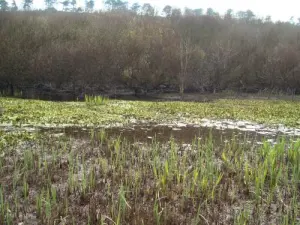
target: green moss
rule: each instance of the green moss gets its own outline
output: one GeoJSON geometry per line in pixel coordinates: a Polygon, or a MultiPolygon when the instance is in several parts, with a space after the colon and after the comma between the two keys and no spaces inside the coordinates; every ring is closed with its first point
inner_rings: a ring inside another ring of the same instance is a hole
{"type": "Polygon", "coordinates": [[[40,125],[58,126],[63,125],[94,126],[111,125],[118,123],[126,124],[133,122],[174,122],[178,121],[187,122],[196,122],[201,119],[205,118],[224,119],[248,120],[250,121],[269,124],[276,124],[280,123],[292,127],[300,127],[300,102],[276,100],[234,100],[224,99],[206,103],[182,102],[151,102],[110,100],[106,104],[100,105],[91,105],[87,106],[85,102],[52,102],[36,100],[29,100],[5,98],[0,98],[0,105],[5,109],[3,114],[0,118],[0,123],[12,123],[16,125],[25,124],[33,126],[40,125]]]}

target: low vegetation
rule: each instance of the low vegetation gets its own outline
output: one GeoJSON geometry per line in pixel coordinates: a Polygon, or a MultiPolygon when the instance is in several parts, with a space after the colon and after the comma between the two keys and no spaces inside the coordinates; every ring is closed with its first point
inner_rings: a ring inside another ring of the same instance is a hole
{"type": "Polygon", "coordinates": [[[168,122],[172,123],[176,122],[197,123],[200,119],[207,118],[222,119],[245,120],[272,125],[281,124],[291,127],[300,127],[300,103],[296,101],[245,99],[247,100],[227,99],[221,99],[210,102],[160,102],[130,101],[110,100],[100,97],[86,98],[85,102],[52,102],[36,100],[27,100],[11,98],[0,98],[0,104],[4,109],[3,114],[0,118],[0,123],[5,124],[12,124],[16,126],[87,126],[91,127],[117,124],[122,125],[133,123],[150,123],[148,122],[161,123],[168,122]]]}
{"type": "Polygon", "coordinates": [[[85,98],[84,98],[86,105],[90,106],[97,105],[103,105],[107,103],[109,99],[107,97],[103,96],[93,96],[85,95],[85,98]]]}
{"type": "Polygon", "coordinates": [[[233,139],[228,142],[222,147],[215,145],[211,135],[202,139],[196,139],[188,145],[177,144],[171,136],[169,142],[162,144],[154,140],[149,144],[133,143],[117,137],[108,137],[104,131],[91,131],[88,139],[80,140],[65,136],[55,136],[30,133],[1,133],[0,148],[0,224],[114,224],[158,225],[201,224],[281,224],[285,225],[298,224],[299,218],[300,141],[292,141],[278,140],[278,144],[272,146],[266,142],[260,147],[233,139]]]}

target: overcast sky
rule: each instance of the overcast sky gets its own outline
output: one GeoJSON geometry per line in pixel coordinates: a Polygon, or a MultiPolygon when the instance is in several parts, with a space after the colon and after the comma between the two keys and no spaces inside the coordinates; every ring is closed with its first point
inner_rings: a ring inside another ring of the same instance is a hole
{"type": "MultiPolygon", "coordinates": [[[[166,5],[170,5],[176,7],[183,8],[187,7],[192,8],[203,8],[205,12],[207,8],[212,8],[221,14],[225,13],[227,9],[231,8],[236,12],[242,10],[244,11],[249,9],[253,11],[254,13],[260,17],[264,17],[270,14],[273,20],[279,20],[288,21],[294,15],[295,20],[300,17],[300,1],[298,0],[248,0],[181,0],[127,0],[130,4],[134,2],[139,2],[140,4],[149,3],[156,7],[159,11],[166,5]]],[[[44,0],[33,0],[35,8],[44,8],[44,0]]],[[[103,8],[103,0],[95,0],[95,9],[103,8]]],[[[85,1],[86,0],[77,0],[79,6],[83,6],[85,1]]],[[[22,4],[23,0],[16,0],[17,4],[22,4]]],[[[64,0],[58,0],[60,2],[64,0]]]]}

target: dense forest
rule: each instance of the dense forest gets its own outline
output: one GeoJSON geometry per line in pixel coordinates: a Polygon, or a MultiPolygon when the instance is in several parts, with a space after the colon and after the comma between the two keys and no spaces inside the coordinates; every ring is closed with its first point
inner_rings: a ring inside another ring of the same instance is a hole
{"type": "Polygon", "coordinates": [[[31,10],[32,0],[24,0],[23,10],[18,10],[16,3],[9,4],[4,0],[0,0],[0,90],[13,96],[17,90],[25,92],[29,90],[56,91],[73,93],[75,97],[81,93],[103,93],[125,89],[137,91],[169,90],[180,92],[220,92],[226,90],[242,92],[277,91],[288,93],[300,93],[300,24],[288,22],[273,22],[270,17],[258,19],[251,10],[234,13],[230,8],[225,14],[221,15],[210,8],[205,11],[201,9],[180,9],[166,6],[161,13],[149,4],[140,5],[136,3],[130,6],[119,0],[106,0],[106,10],[94,11],[94,1],[86,1],[86,8],[78,8],[75,1],[62,1],[62,12],[55,9],[53,0],[46,0],[46,10],[31,10]]]}

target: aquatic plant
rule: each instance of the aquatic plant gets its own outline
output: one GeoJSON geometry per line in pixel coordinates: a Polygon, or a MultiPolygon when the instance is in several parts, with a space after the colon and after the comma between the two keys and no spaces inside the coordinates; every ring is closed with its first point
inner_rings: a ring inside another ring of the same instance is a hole
{"type": "Polygon", "coordinates": [[[0,224],[34,223],[41,224],[153,224],[254,224],[297,224],[300,217],[299,210],[300,140],[280,139],[276,145],[265,142],[261,145],[255,145],[247,142],[247,139],[233,139],[223,145],[217,145],[213,136],[209,135],[201,140],[195,138],[187,150],[171,136],[167,143],[160,143],[154,140],[150,143],[138,144],[122,138],[110,136],[104,131],[91,130],[90,139],[75,139],[67,136],[59,137],[46,133],[38,135],[29,133],[4,133],[5,144],[0,145],[0,181],[0,224]]]}
{"type": "Polygon", "coordinates": [[[244,120],[277,126],[281,124],[291,127],[300,127],[300,103],[296,101],[268,100],[242,100],[226,99],[203,103],[191,102],[158,102],[128,101],[108,100],[104,97],[99,96],[89,97],[87,95],[86,102],[52,102],[33,100],[29,100],[5,98],[0,98],[0,105],[5,106],[5,111],[0,118],[0,123],[11,124],[18,126],[42,126],[46,127],[53,126],[79,126],[90,127],[119,124],[126,124],[142,122],[171,123],[177,123],[177,122],[198,124],[203,118],[216,119],[244,120]]]}
{"type": "Polygon", "coordinates": [[[97,96],[89,95],[85,95],[84,99],[86,104],[89,106],[100,105],[106,104],[108,102],[109,98],[104,96],[96,95],[97,96]]]}

